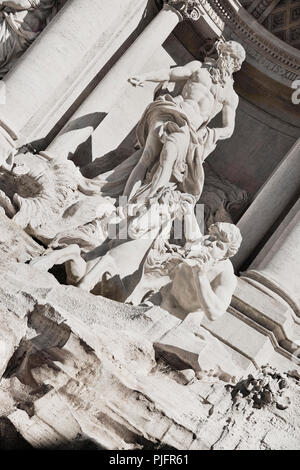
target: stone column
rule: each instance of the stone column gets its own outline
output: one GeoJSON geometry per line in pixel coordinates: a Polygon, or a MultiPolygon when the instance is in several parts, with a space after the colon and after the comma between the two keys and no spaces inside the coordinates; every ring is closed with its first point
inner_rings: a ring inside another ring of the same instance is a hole
{"type": "Polygon", "coordinates": [[[16,147],[37,139],[44,138],[57,123],[117,50],[134,30],[144,11],[147,0],[73,0],[68,2],[18,62],[9,74],[5,78],[4,82],[6,94],[6,103],[0,105],[0,123],[3,133],[8,133],[15,142],[16,147]]]}
{"type": "MultiPolygon", "coordinates": [[[[275,349],[272,359],[278,361],[278,365],[286,367],[289,359],[295,361],[295,353],[299,348],[298,342],[300,337],[299,323],[296,319],[299,314],[299,284],[300,272],[299,263],[300,255],[299,242],[300,232],[299,201],[295,204],[299,190],[300,170],[300,140],[298,140],[262,188],[238,224],[243,236],[243,241],[240,251],[233,261],[238,270],[250,262],[250,267],[238,279],[238,285],[233,297],[231,305],[237,313],[243,320],[251,325],[253,330],[261,331],[266,336],[270,338],[275,349]],[[287,209],[294,203],[292,210],[287,209]],[[279,227],[274,231],[275,223],[279,227]],[[287,214],[283,220],[283,214],[287,214]]],[[[254,341],[249,334],[248,342],[254,341]]],[[[265,363],[270,359],[265,356],[265,363]]]]}
{"type": "Polygon", "coordinates": [[[79,145],[87,140],[99,123],[97,116],[100,112],[104,117],[109,112],[113,104],[117,100],[131,75],[138,72],[141,68],[153,54],[158,47],[162,45],[178,23],[183,19],[193,19],[197,20],[201,14],[198,5],[189,8],[182,2],[175,0],[166,0],[162,9],[107,74],[96,88],[83,103],[57,137],[52,142],[44,154],[50,157],[61,159],[65,159],[69,154],[74,152],[79,145]]]}
{"type": "Polygon", "coordinates": [[[243,237],[243,241],[240,250],[232,260],[236,270],[244,269],[247,262],[253,258],[253,254],[268,234],[276,222],[284,211],[295,199],[299,190],[300,170],[300,138],[298,140],[275,170],[269,179],[260,190],[248,209],[237,224],[241,231],[243,237]]]}
{"type": "Polygon", "coordinates": [[[300,200],[298,200],[273,235],[268,241],[251,265],[248,271],[242,276],[257,281],[277,294],[290,305],[296,315],[300,315],[300,294],[299,290],[300,270],[300,200]]]}

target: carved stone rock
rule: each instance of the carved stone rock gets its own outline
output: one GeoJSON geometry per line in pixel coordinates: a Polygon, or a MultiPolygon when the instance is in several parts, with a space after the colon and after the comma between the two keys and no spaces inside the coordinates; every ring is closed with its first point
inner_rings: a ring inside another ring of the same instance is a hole
{"type": "Polygon", "coordinates": [[[204,208],[205,226],[207,230],[210,225],[217,222],[223,222],[236,223],[240,216],[240,215],[246,208],[249,203],[249,198],[247,192],[244,190],[239,188],[224,178],[221,178],[208,163],[204,166],[205,172],[205,179],[203,191],[199,201],[200,204],[204,204],[204,208]]]}
{"type": "Polygon", "coordinates": [[[276,405],[277,408],[283,410],[288,408],[291,403],[289,395],[289,385],[291,380],[287,374],[281,373],[273,367],[266,365],[259,370],[252,374],[235,385],[232,391],[232,395],[233,401],[236,406],[241,406],[243,402],[248,404],[253,407],[259,409],[269,405],[276,405]]]}
{"type": "MultiPolygon", "coordinates": [[[[10,363],[0,385],[0,400],[1,433],[4,419],[7,427],[0,445],[8,445],[7,438],[12,435],[15,447],[30,446],[36,449],[51,448],[80,449],[89,443],[98,448],[121,449],[160,449],[166,446],[181,450],[220,449],[238,449],[295,448],[297,440],[299,393],[298,379],[290,378],[289,391],[292,398],[289,409],[279,410],[288,420],[287,426],[271,407],[266,407],[264,415],[257,409],[233,406],[230,389],[223,380],[227,377],[219,371],[198,373],[199,379],[188,373],[186,364],[178,365],[181,352],[177,353],[176,371],[165,351],[160,351],[155,363],[152,343],[163,344],[171,341],[172,332],[182,333],[182,341],[188,341],[184,335],[196,334],[194,340],[200,342],[201,328],[196,330],[158,308],[133,307],[114,302],[85,293],[74,287],[61,286],[51,275],[37,271],[29,266],[11,263],[6,265],[5,277],[1,274],[0,302],[1,306],[1,325],[6,315],[2,308],[4,304],[17,313],[28,312],[23,322],[23,343],[15,345],[16,352],[9,357],[10,363]],[[21,354],[21,348],[26,349],[26,356],[21,354]],[[277,439],[273,432],[275,428],[278,434],[277,439]],[[161,355],[167,355],[167,362],[161,355]]],[[[208,359],[213,362],[216,358],[207,350],[208,359]]],[[[226,364],[226,355],[218,359],[226,364]]],[[[201,360],[204,351],[199,351],[201,360]]]]}

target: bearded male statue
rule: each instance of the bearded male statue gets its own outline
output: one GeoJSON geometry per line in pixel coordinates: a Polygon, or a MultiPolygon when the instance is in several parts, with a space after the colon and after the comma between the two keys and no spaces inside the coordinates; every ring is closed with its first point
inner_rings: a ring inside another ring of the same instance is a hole
{"type": "Polygon", "coordinates": [[[203,63],[195,60],[182,67],[151,72],[130,78],[129,82],[135,86],[143,86],[144,82],[149,81],[161,83],[166,82],[183,82],[182,92],[174,98],[169,94],[159,97],[147,107],[138,125],[137,135],[140,146],[138,162],[132,172],[127,182],[124,193],[129,198],[139,194],[142,199],[153,196],[157,190],[170,183],[177,183],[177,189],[185,193],[189,193],[199,198],[202,192],[204,180],[203,162],[215,148],[217,141],[231,137],[235,126],[235,117],[238,104],[238,97],[233,88],[233,73],[239,70],[245,58],[245,49],[236,41],[217,42],[218,60],[210,59],[203,63]],[[209,122],[222,110],[223,127],[217,128],[208,128],[209,122]]]}
{"type": "Polygon", "coordinates": [[[160,306],[183,321],[164,334],[154,346],[158,357],[167,355],[168,360],[175,368],[186,369],[193,369],[200,380],[206,372],[227,382],[234,380],[234,377],[240,375],[241,371],[232,356],[224,346],[211,332],[211,322],[219,319],[226,311],[229,306],[237,282],[230,259],[238,250],[242,239],[239,229],[233,224],[219,222],[210,226],[208,235],[193,244],[190,251],[185,251],[177,260],[170,258],[167,262],[167,267],[171,281],[160,290],[161,298],[160,306]]]}
{"type": "Polygon", "coordinates": [[[209,227],[209,234],[203,237],[198,243],[194,242],[189,250],[185,250],[182,256],[168,261],[171,282],[161,289],[162,300],[161,307],[183,319],[188,314],[193,314],[200,325],[204,313],[209,320],[214,321],[224,314],[229,306],[237,283],[232,264],[230,258],[236,254],[240,246],[242,239],[240,231],[234,224],[219,222],[209,227]]]}

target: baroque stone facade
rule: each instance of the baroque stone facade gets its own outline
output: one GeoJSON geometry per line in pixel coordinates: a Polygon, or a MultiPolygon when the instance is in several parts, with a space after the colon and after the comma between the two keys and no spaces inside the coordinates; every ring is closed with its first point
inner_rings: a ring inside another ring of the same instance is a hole
{"type": "Polygon", "coordinates": [[[298,49],[284,44],[266,28],[271,3],[203,0],[166,0],[162,2],[133,0],[42,2],[2,2],[3,22],[18,21],[20,28],[2,48],[10,51],[3,59],[4,100],[0,107],[0,239],[1,267],[0,302],[0,448],[119,449],[296,449],[300,447],[299,386],[299,267],[296,260],[299,242],[299,121],[290,123],[288,97],[300,67],[298,49]],[[261,100],[259,86],[252,95],[248,80],[269,89],[269,100],[261,100]],[[282,91],[280,105],[275,92],[282,91]],[[31,44],[25,56],[18,57],[31,44]],[[20,14],[24,23],[14,19],[20,14]]]}

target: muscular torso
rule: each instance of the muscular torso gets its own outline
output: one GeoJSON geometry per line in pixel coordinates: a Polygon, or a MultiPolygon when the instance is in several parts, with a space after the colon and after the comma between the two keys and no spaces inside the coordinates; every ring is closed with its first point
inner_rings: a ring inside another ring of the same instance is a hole
{"type": "Polygon", "coordinates": [[[194,128],[198,130],[202,124],[209,120],[222,109],[222,105],[228,93],[233,92],[232,84],[230,83],[223,88],[219,85],[213,84],[209,71],[206,68],[202,67],[195,71],[185,84],[182,91],[182,95],[183,100],[180,104],[180,106],[188,117],[194,128]]]}

